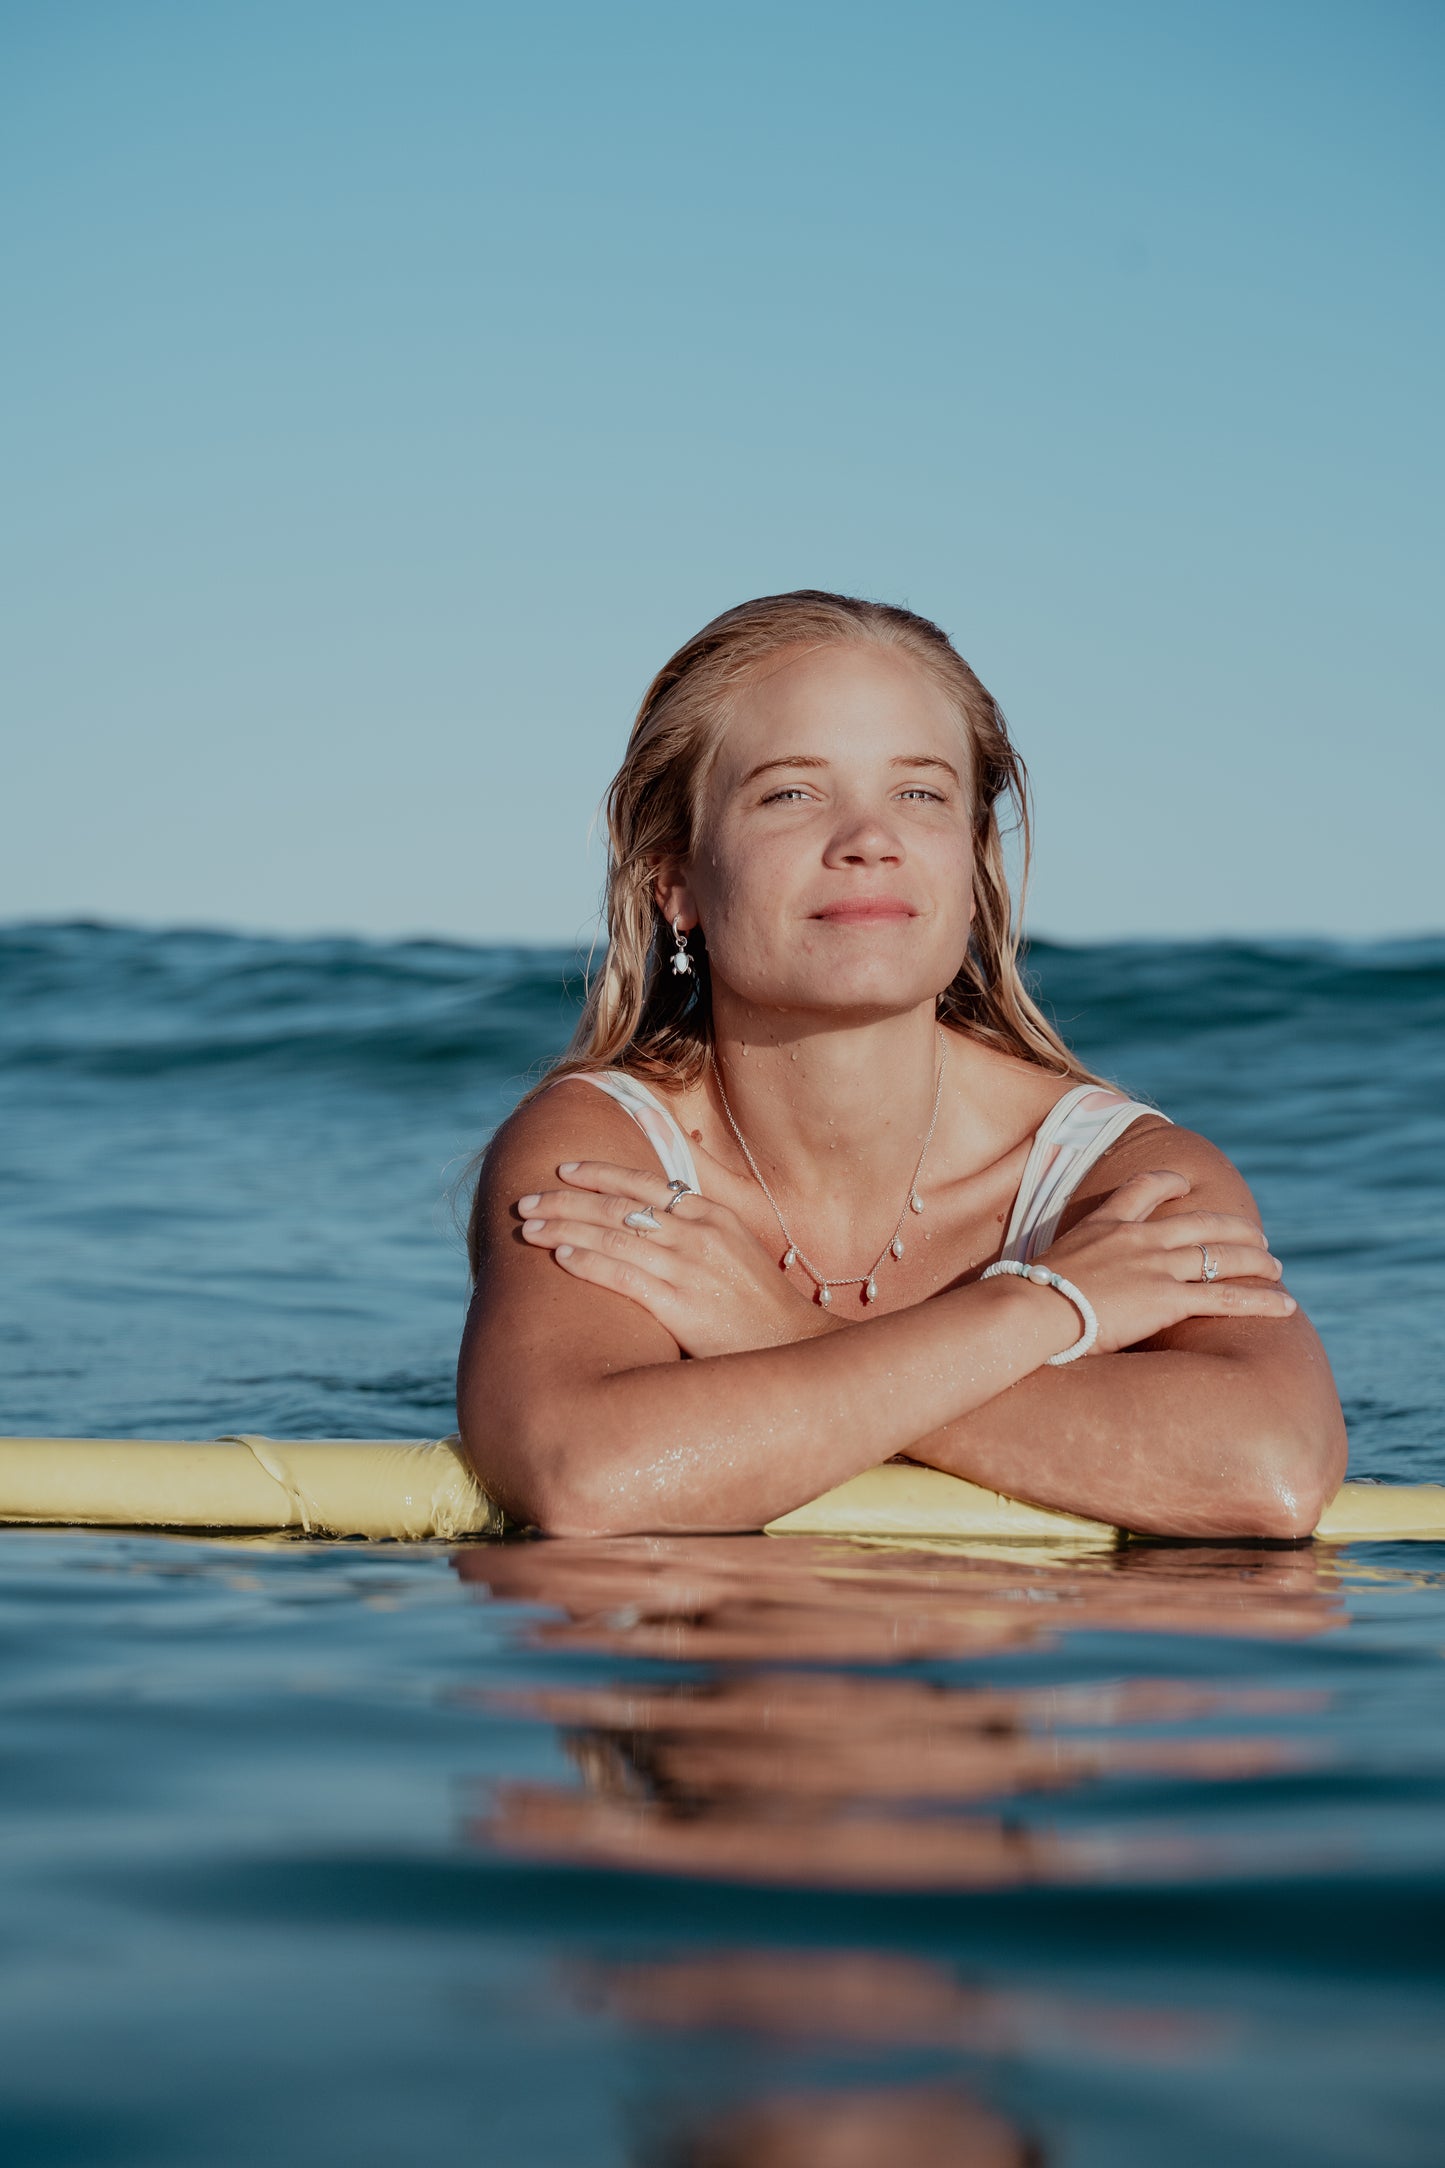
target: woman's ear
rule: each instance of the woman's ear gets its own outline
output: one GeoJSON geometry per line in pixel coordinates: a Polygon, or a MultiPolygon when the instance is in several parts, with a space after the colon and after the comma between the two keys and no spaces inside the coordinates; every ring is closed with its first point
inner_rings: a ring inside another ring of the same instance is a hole
{"type": "Polygon", "coordinates": [[[700,923],[696,903],[681,866],[672,861],[659,867],[654,879],[653,894],[660,912],[670,927],[680,918],[683,933],[690,932],[700,923]]]}

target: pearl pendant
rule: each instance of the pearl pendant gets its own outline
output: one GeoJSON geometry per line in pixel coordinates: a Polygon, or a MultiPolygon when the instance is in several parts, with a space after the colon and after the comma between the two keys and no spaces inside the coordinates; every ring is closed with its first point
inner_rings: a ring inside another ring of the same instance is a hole
{"type": "Polygon", "coordinates": [[[864,1303],[871,1303],[877,1299],[878,1293],[876,1281],[870,1277],[864,1291],[864,1303]]]}
{"type": "Polygon", "coordinates": [[[820,1306],[826,1308],[831,1305],[831,1291],[828,1284],[824,1283],[819,1286],[818,1301],[820,1306]]]}
{"type": "Polygon", "coordinates": [[[782,1259],[782,1269],[786,1271],[791,1268],[796,1261],[797,1257],[796,1247],[790,1245],[782,1259]]]}
{"type": "Polygon", "coordinates": [[[910,1193],[909,1202],[910,1209],[916,1214],[921,1214],[924,1209],[923,1203],[916,1191],[910,1193]]]}
{"type": "Polygon", "coordinates": [[[901,1259],[904,1253],[904,1246],[901,1236],[895,1236],[890,1245],[891,1253],[895,1259],[901,1259]]]}

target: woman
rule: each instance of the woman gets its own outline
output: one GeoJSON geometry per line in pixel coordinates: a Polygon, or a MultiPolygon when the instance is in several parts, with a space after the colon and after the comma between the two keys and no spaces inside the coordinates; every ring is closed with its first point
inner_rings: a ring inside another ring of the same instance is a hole
{"type": "Polygon", "coordinates": [[[1072,1059],[1020,982],[999,806],[1026,822],[1025,777],[995,702],[936,625],[901,609],[805,590],[727,611],[679,651],[649,688],[609,799],[608,951],[567,1059],[505,1122],[483,1159],[470,1226],[475,1289],[459,1366],[459,1427],[481,1480],[511,1514],[552,1534],[749,1530],[897,1453],[1033,1502],[1152,1533],[1306,1537],[1345,1471],[1344,1423],[1321,1343],[1281,1283],[1244,1180],[1211,1144],[1105,1087],[1072,1059]]]}

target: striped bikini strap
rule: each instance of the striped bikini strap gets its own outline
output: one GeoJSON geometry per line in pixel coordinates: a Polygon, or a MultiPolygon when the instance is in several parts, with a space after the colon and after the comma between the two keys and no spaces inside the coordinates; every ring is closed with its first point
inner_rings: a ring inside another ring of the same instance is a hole
{"type": "Polygon", "coordinates": [[[625,1072],[616,1069],[600,1071],[576,1071],[557,1082],[583,1081],[608,1094],[621,1105],[647,1137],[669,1180],[681,1180],[691,1189],[699,1189],[696,1165],[688,1139],[670,1111],[646,1086],[625,1072]]]}
{"type": "Polygon", "coordinates": [[[1000,1257],[1025,1262],[1046,1250],[1055,1239],[1061,1217],[1079,1184],[1098,1160],[1134,1122],[1146,1115],[1160,1117],[1158,1109],[1103,1087],[1087,1084],[1075,1087],[1057,1102],[1037,1131],[1021,1180],[1000,1257]]]}

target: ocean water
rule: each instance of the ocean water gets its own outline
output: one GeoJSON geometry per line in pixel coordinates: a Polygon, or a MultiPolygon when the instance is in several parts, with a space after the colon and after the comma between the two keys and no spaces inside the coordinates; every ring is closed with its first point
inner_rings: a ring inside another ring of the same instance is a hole
{"type": "MultiPolygon", "coordinates": [[[[0,1530],[0,2152],[7,2162],[202,2168],[344,2159],[354,2168],[455,2155],[508,2168],[1019,2168],[1031,2164],[1433,2163],[1445,2158],[1445,1572],[1440,1546],[1134,1546],[1122,1552],[880,1547],[758,1538],[461,1547],[322,1545],[0,1530]]],[[[537,951],[35,926],[0,931],[0,1431],[46,1434],[427,1436],[446,1429],[466,1279],[453,1195],[470,1155],[568,1029],[577,962],[537,951]]],[[[1249,942],[1035,949],[1043,996],[1088,1061],[1225,1146],[1254,1184],[1272,1241],[1330,1349],[1352,1430],[1353,1472],[1387,1481],[1445,1480],[1445,940],[1366,947],[1249,942]]]]}

